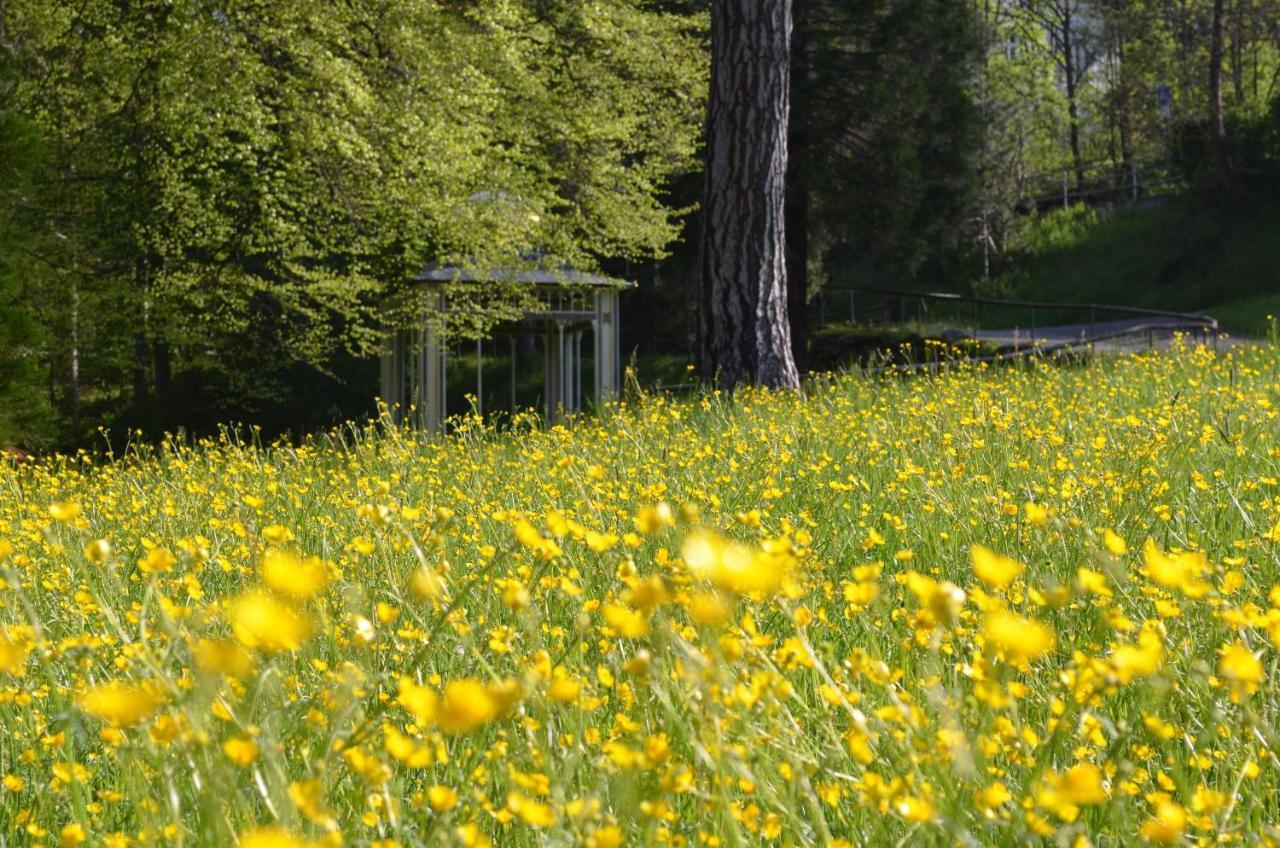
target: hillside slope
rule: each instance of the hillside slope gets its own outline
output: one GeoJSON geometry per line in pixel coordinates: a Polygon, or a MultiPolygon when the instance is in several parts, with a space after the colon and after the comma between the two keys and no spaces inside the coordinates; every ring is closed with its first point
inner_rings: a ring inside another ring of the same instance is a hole
{"type": "Polygon", "coordinates": [[[1211,214],[1185,200],[1164,205],[1103,214],[1078,207],[1049,214],[1029,226],[1013,256],[1014,269],[976,289],[997,295],[1036,300],[1091,302],[1191,311],[1204,311],[1218,318],[1227,331],[1240,335],[1260,335],[1265,332],[1267,315],[1280,313],[1280,205],[1261,206],[1232,214],[1211,214]]]}

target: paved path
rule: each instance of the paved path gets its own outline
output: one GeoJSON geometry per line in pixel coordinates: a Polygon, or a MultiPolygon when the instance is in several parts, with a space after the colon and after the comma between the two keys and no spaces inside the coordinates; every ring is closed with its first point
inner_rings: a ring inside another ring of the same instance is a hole
{"type": "Polygon", "coordinates": [[[1090,344],[1099,350],[1116,350],[1164,346],[1179,332],[1196,335],[1201,329],[1187,319],[1168,316],[1140,316],[1126,319],[1044,327],[973,331],[964,335],[981,341],[1005,351],[1033,348],[1049,351],[1090,344]]]}

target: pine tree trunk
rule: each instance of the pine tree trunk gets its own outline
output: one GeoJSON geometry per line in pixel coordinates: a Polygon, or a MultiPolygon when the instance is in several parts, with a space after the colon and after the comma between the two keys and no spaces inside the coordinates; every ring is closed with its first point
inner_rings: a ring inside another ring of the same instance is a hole
{"type": "Polygon", "coordinates": [[[792,353],[788,317],[784,211],[789,93],[790,0],[714,0],[712,11],[712,71],[708,115],[701,260],[700,356],[705,375],[727,389],[745,381],[776,388],[798,388],[798,375],[792,353]]]}
{"type": "Polygon", "coordinates": [[[810,0],[793,0],[793,28],[791,44],[791,105],[788,123],[788,159],[785,208],[786,259],[788,319],[793,357],[798,371],[807,369],[810,314],[808,282],[809,224],[809,187],[807,177],[809,154],[808,122],[811,117],[801,102],[808,73],[808,8],[810,0]]]}

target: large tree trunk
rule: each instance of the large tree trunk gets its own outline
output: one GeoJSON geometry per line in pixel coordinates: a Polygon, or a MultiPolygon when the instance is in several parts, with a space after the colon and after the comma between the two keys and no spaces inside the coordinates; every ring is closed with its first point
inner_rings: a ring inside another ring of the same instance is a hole
{"type": "Polygon", "coordinates": [[[1210,123],[1213,144],[1218,166],[1218,184],[1224,193],[1229,192],[1231,187],[1231,167],[1222,97],[1222,76],[1223,72],[1225,0],[1214,0],[1210,49],[1209,80],[1209,101],[1210,123]]]}
{"type": "Polygon", "coordinates": [[[791,46],[791,108],[788,124],[788,158],[785,209],[786,261],[788,318],[793,356],[798,371],[804,371],[808,366],[809,306],[808,276],[809,228],[809,188],[807,174],[809,163],[808,123],[810,116],[801,104],[808,73],[808,7],[810,0],[793,0],[793,28],[791,46]]]}
{"type": "Polygon", "coordinates": [[[790,0],[714,0],[712,11],[712,69],[708,116],[701,255],[700,357],[705,376],[726,389],[747,381],[775,388],[797,388],[798,376],[792,353],[788,320],[784,211],[789,93],[790,0]]]}

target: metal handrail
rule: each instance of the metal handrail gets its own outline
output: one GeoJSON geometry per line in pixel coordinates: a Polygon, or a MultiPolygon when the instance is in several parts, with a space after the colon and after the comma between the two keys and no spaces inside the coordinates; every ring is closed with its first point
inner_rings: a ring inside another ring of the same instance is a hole
{"type": "Polygon", "coordinates": [[[872,287],[847,287],[832,286],[823,288],[828,291],[847,291],[853,293],[865,293],[899,298],[905,300],[932,300],[1035,309],[1064,309],[1098,311],[1145,316],[1157,316],[1177,318],[1204,324],[1216,330],[1218,325],[1217,320],[1203,313],[1194,313],[1107,304],[1071,302],[1016,300],[992,298],[941,292],[910,292],[872,287]]]}

